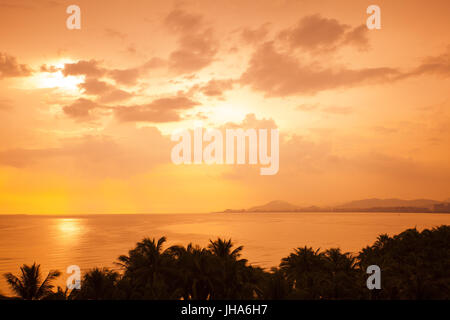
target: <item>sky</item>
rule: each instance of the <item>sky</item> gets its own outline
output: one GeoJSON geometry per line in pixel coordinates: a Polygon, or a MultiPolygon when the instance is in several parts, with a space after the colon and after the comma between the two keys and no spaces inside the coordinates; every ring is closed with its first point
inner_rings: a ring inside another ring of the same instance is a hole
{"type": "Polygon", "coordinates": [[[363,198],[427,198],[442,200],[450,198],[450,36],[450,1],[349,1],[282,0],[176,1],[48,1],[0,0],[0,214],[174,213],[219,211],[228,208],[246,208],[273,200],[284,200],[299,205],[332,205],[363,198]],[[260,165],[176,165],[171,161],[172,133],[181,129],[192,129],[197,126],[208,128],[277,128],[280,134],[278,174],[268,176],[259,175],[260,165]],[[366,8],[374,3],[381,8],[381,29],[368,30],[366,8]],[[67,6],[77,4],[81,11],[81,29],[67,29],[67,6]]]}

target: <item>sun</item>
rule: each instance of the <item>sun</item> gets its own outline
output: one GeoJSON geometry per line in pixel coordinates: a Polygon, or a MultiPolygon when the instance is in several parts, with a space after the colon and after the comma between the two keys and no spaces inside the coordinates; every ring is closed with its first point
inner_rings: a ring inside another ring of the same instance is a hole
{"type": "Polygon", "coordinates": [[[65,76],[62,72],[65,63],[72,63],[76,61],[66,59],[51,63],[46,63],[48,69],[54,72],[42,71],[37,73],[33,76],[31,80],[34,86],[35,87],[40,89],[45,88],[53,88],[60,89],[68,93],[78,93],[79,89],[78,85],[84,82],[84,76],[65,76]]]}
{"type": "Polygon", "coordinates": [[[81,77],[69,76],[65,77],[60,71],[53,73],[45,73],[38,76],[38,88],[59,88],[67,90],[78,90],[78,84],[83,83],[83,78],[81,77]]]}

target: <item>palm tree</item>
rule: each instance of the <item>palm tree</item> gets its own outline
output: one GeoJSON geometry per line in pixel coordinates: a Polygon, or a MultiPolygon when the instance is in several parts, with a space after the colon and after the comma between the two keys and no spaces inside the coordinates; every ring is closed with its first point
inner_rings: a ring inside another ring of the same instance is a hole
{"type": "Polygon", "coordinates": [[[261,276],[262,274],[263,280],[262,287],[261,298],[265,300],[278,300],[287,299],[291,297],[292,291],[292,285],[286,278],[283,273],[278,268],[272,267],[270,273],[262,271],[261,276]]]}
{"type": "Polygon", "coordinates": [[[11,289],[21,298],[27,300],[36,300],[45,298],[52,293],[53,286],[52,283],[61,273],[56,270],[51,270],[42,282],[42,275],[40,271],[40,265],[34,264],[30,266],[25,264],[20,269],[22,274],[18,277],[10,273],[3,274],[7,282],[11,289]]]}
{"type": "Polygon", "coordinates": [[[138,270],[143,267],[148,267],[152,268],[152,271],[157,271],[167,256],[167,252],[162,251],[163,244],[167,241],[165,237],[161,237],[157,242],[155,239],[145,238],[140,242],[138,242],[135,248],[129,251],[129,256],[123,255],[119,256],[118,261],[119,259],[118,265],[126,269],[126,271],[138,270]]]}
{"type": "Polygon", "coordinates": [[[76,299],[91,300],[110,300],[116,298],[116,285],[120,278],[120,274],[114,271],[105,268],[101,269],[95,268],[84,274],[81,284],[81,288],[76,295],[76,299]]]}
{"type": "Polygon", "coordinates": [[[297,248],[294,253],[292,253],[287,257],[283,258],[279,268],[285,275],[287,279],[293,286],[297,298],[306,299],[318,299],[322,297],[322,286],[325,279],[326,269],[324,255],[320,250],[321,249],[314,250],[305,246],[304,248],[297,248]]]}
{"type": "Polygon", "coordinates": [[[211,295],[210,299],[253,299],[262,292],[259,284],[262,280],[261,274],[258,269],[248,265],[246,259],[239,259],[243,246],[234,248],[234,244],[231,239],[227,240],[219,238],[214,241],[210,240],[210,243],[207,248],[215,260],[214,264],[216,269],[214,281],[214,289],[211,295]]]}
{"type": "Polygon", "coordinates": [[[214,257],[210,251],[190,243],[186,247],[180,246],[174,246],[169,249],[176,262],[176,269],[183,271],[177,273],[174,278],[176,282],[176,287],[180,288],[183,299],[188,300],[203,300],[210,299],[213,292],[213,283],[217,277],[216,274],[218,271],[217,257],[214,257]]]}
{"type": "Polygon", "coordinates": [[[358,281],[359,271],[356,264],[356,258],[349,253],[342,253],[339,248],[332,248],[324,251],[324,258],[327,275],[327,281],[323,283],[325,284],[324,293],[324,298],[331,299],[355,298],[358,293],[358,281]]]}
{"type": "Polygon", "coordinates": [[[236,247],[233,251],[232,249],[234,245],[231,239],[227,240],[219,238],[218,239],[214,241],[210,240],[210,244],[208,245],[208,249],[215,255],[221,258],[230,258],[234,260],[235,260],[240,257],[241,253],[239,253],[243,250],[243,246],[236,247]]]}
{"type": "Polygon", "coordinates": [[[175,262],[172,250],[169,249],[163,250],[163,245],[166,241],[165,236],[156,241],[156,239],[144,238],[140,243],[139,241],[134,249],[130,250],[128,255],[122,255],[118,258],[119,262],[116,263],[125,270],[123,279],[120,281],[120,285],[128,292],[128,298],[137,299],[172,299],[177,298],[178,290],[172,287],[176,274],[180,271],[175,269],[175,262]]]}

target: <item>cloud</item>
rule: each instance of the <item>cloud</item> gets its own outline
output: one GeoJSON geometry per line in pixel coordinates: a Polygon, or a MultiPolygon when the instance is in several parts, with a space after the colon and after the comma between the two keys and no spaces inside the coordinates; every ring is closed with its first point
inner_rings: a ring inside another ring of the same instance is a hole
{"type": "Polygon", "coordinates": [[[141,72],[139,68],[131,68],[129,69],[122,69],[124,70],[116,69],[112,70],[108,72],[108,75],[118,83],[128,85],[132,85],[136,84],[141,72]]]}
{"type": "Polygon", "coordinates": [[[201,28],[203,21],[203,19],[201,15],[186,12],[180,9],[175,9],[166,16],[165,21],[166,26],[172,31],[178,33],[182,33],[193,32],[201,28]]]}
{"type": "Polygon", "coordinates": [[[353,112],[353,108],[349,107],[335,106],[326,106],[320,107],[320,103],[317,103],[313,104],[302,104],[297,106],[295,110],[305,111],[309,111],[318,110],[325,113],[334,114],[339,114],[343,115],[345,114],[349,114],[353,112]]]}
{"type": "Polygon", "coordinates": [[[171,53],[169,59],[169,67],[178,73],[189,73],[201,70],[212,63],[217,52],[217,45],[212,33],[211,28],[200,33],[194,34],[187,34],[179,39],[179,48],[171,53]]]}
{"type": "Polygon", "coordinates": [[[358,27],[356,27],[352,30],[346,33],[344,37],[343,44],[355,46],[361,50],[366,50],[370,47],[369,42],[367,35],[368,35],[368,29],[366,25],[361,25],[358,27]]]}
{"type": "Polygon", "coordinates": [[[212,79],[205,84],[203,85],[195,85],[191,90],[200,92],[204,95],[210,97],[217,97],[222,98],[225,91],[231,90],[233,88],[234,80],[230,79],[219,79],[221,80],[212,79]]]}
{"type": "Polygon", "coordinates": [[[55,66],[50,65],[49,67],[47,64],[42,64],[40,68],[40,72],[54,73],[62,70],[62,68],[59,68],[55,66]]]}
{"type": "Polygon", "coordinates": [[[66,63],[63,68],[62,72],[64,76],[71,76],[69,75],[76,76],[83,75],[91,77],[101,77],[106,73],[106,69],[99,66],[100,62],[93,59],[88,61],[84,60],[81,60],[75,63],[66,63]]]}
{"type": "Polygon", "coordinates": [[[405,73],[403,77],[408,77],[426,74],[432,74],[446,77],[450,76],[450,45],[445,52],[437,56],[433,56],[427,57],[421,61],[423,62],[409,73],[405,73]]]}
{"type": "Polygon", "coordinates": [[[344,33],[351,27],[341,23],[335,19],[324,18],[318,14],[303,17],[295,27],[284,30],[280,32],[279,37],[287,41],[292,48],[300,48],[309,50],[326,49],[333,49],[343,37],[344,33]]]}
{"type": "Polygon", "coordinates": [[[12,1],[2,0],[0,4],[0,8],[4,9],[21,10],[35,10],[42,7],[47,8],[52,8],[61,5],[61,3],[56,1],[50,0],[45,1],[45,0],[39,2],[39,4],[33,3],[27,0],[16,0],[12,1]]]}
{"type": "MultiPolygon", "coordinates": [[[[63,112],[68,116],[79,121],[90,121],[104,115],[114,114],[115,118],[122,122],[147,122],[158,123],[178,121],[182,120],[180,112],[191,109],[201,104],[186,97],[170,97],[157,99],[148,104],[124,106],[108,106],[83,98],[78,99],[71,104],[63,107],[63,112]]],[[[115,100],[121,97],[110,97],[107,95],[120,95],[121,93],[117,91],[113,91],[104,96],[99,100],[115,100]]],[[[100,92],[104,88],[100,86],[100,92]]]]}
{"type": "MultiPolygon", "coordinates": [[[[107,77],[113,79],[116,83],[124,85],[135,85],[141,76],[151,69],[158,68],[166,65],[165,61],[159,58],[154,57],[141,65],[137,67],[122,69],[108,69],[101,66],[101,61],[93,60],[81,60],[75,63],[66,63],[62,71],[64,76],[70,76],[68,75],[78,76],[82,75],[91,78],[96,78],[107,77]]],[[[51,66],[41,65],[41,71],[46,72],[56,72],[60,70],[51,66]]]]}
{"type": "Polygon", "coordinates": [[[334,69],[321,67],[313,64],[303,65],[296,58],[285,53],[280,53],[275,50],[272,42],[267,42],[259,47],[254,53],[250,60],[248,68],[242,75],[240,81],[244,85],[250,85],[254,90],[263,92],[268,96],[307,95],[312,95],[322,91],[345,87],[352,87],[365,84],[378,83],[397,80],[401,74],[397,69],[383,67],[375,68],[350,69],[343,67],[334,69]]]}
{"type": "Polygon", "coordinates": [[[325,18],[318,14],[305,16],[299,21],[296,26],[282,30],[278,36],[279,39],[288,43],[291,48],[299,48],[303,50],[316,52],[323,51],[333,51],[344,45],[351,45],[364,50],[368,48],[369,42],[367,37],[368,33],[367,27],[364,24],[354,28],[346,24],[341,23],[335,19],[325,18]]]}
{"type": "Polygon", "coordinates": [[[171,98],[163,98],[155,100],[149,104],[141,105],[114,107],[115,116],[119,121],[126,122],[151,122],[156,123],[177,121],[181,120],[180,113],[181,111],[190,109],[200,104],[185,97],[173,97],[171,98]]]}
{"type": "Polygon", "coordinates": [[[102,106],[88,99],[83,98],[79,98],[73,103],[69,105],[63,107],[63,112],[70,117],[79,120],[91,120],[93,117],[93,111],[98,108],[102,108],[102,106]]]}
{"type": "Polygon", "coordinates": [[[258,119],[254,113],[250,113],[252,114],[247,114],[241,123],[229,122],[225,123],[224,125],[219,128],[224,129],[233,129],[237,128],[248,129],[275,129],[278,127],[274,120],[271,118],[265,119],[267,118],[258,119]]]}
{"type": "Polygon", "coordinates": [[[98,80],[94,78],[89,78],[84,82],[79,84],[80,88],[85,90],[85,93],[91,95],[99,95],[107,92],[110,91],[113,86],[103,81],[98,80]]]}
{"type": "Polygon", "coordinates": [[[165,24],[169,30],[178,35],[178,48],[171,53],[169,57],[169,68],[178,73],[189,73],[200,70],[212,63],[217,52],[217,42],[214,37],[212,29],[204,27],[203,18],[199,15],[185,12],[179,9],[176,9],[169,13],[165,20],[165,24]]]}
{"type": "Polygon", "coordinates": [[[28,66],[24,64],[19,64],[16,58],[5,53],[0,52],[0,79],[12,77],[25,77],[31,75],[32,69],[28,66]]]}
{"type": "Polygon", "coordinates": [[[6,166],[18,168],[50,168],[54,171],[64,173],[75,172],[78,176],[99,177],[127,178],[131,175],[147,172],[156,165],[169,162],[171,143],[169,137],[163,136],[157,128],[146,127],[141,129],[129,128],[123,137],[113,137],[105,135],[93,136],[89,135],[75,138],[61,140],[59,146],[54,148],[28,149],[12,149],[0,151],[0,166],[6,166]]]}
{"type": "Polygon", "coordinates": [[[135,85],[138,81],[141,76],[151,69],[159,68],[164,66],[168,63],[166,61],[160,58],[154,57],[138,67],[125,69],[112,69],[107,72],[108,76],[116,81],[116,83],[126,85],[135,85]]]}
{"type": "Polygon", "coordinates": [[[269,32],[268,25],[269,27],[270,23],[266,23],[257,28],[253,29],[247,27],[242,29],[241,33],[241,37],[244,42],[251,44],[255,44],[260,42],[265,39],[269,32]]]}
{"type": "Polygon", "coordinates": [[[40,159],[53,156],[59,153],[58,149],[10,149],[5,151],[0,151],[0,165],[21,168],[28,166],[36,162],[37,159],[40,159]]]}
{"type": "Polygon", "coordinates": [[[84,82],[79,84],[80,89],[84,89],[84,94],[90,95],[94,95],[99,96],[98,102],[107,103],[121,101],[131,98],[132,94],[124,90],[118,89],[109,83],[92,78],[87,78],[84,82]]]}
{"type": "Polygon", "coordinates": [[[110,103],[114,102],[123,101],[133,97],[133,94],[123,90],[114,88],[110,91],[109,91],[102,95],[98,98],[98,102],[103,103],[110,103]]]}

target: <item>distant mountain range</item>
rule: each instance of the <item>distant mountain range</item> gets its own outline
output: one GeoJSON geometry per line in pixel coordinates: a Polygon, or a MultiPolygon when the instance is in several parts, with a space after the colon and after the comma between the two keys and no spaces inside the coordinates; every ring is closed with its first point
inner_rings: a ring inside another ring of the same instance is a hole
{"type": "Polygon", "coordinates": [[[295,205],[285,201],[278,200],[272,201],[266,204],[252,207],[248,209],[237,209],[239,210],[228,209],[224,211],[229,213],[236,212],[344,212],[353,211],[376,212],[450,212],[450,198],[444,201],[440,201],[427,199],[422,199],[406,200],[391,198],[393,199],[381,199],[374,198],[370,199],[357,200],[331,207],[322,207],[314,206],[304,207],[295,205]]]}
{"type": "Polygon", "coordinates": [[[264,205],[252,207],[245,211],[254,212],[275,211],[295,211],[299,209],[299,207],[287,202],[278,200],[276,200],[268,203],[264,205]]]}
{"type": "Polygon", "coordinates": [[[441,201],[432,200],[426,199],[422,199],[406,200],[391,198],[393,199],[381,199],[373,198],[371,199],[367,199],[352,201],[339,206],[339,208],[347,208],[351,209],[360,208],[371,208],[376,207],[380,208],[391,207],[415,207],[428,208],[433,206],[434,204],[441,203],[441,201]]]}

